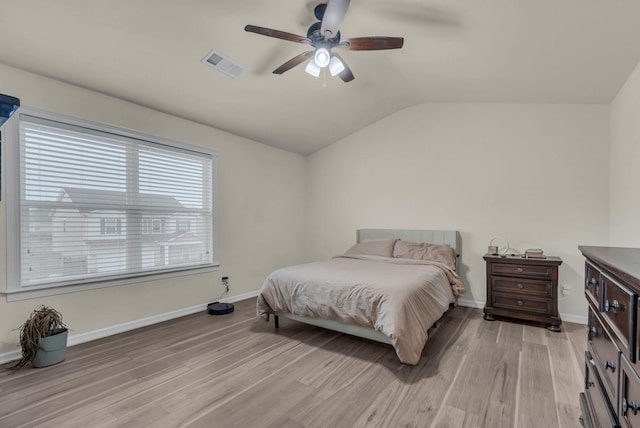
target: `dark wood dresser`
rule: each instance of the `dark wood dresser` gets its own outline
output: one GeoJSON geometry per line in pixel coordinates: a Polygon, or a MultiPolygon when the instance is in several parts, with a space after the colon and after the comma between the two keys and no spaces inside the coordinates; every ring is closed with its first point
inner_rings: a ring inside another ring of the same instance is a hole
{"type": "Polygon", "coordinates": [[[557,306],[558,296],[558,267],[562,262],[561,258],[549,256],[543,259],[527,259],[520,256],[504,256],[486,254],[483,258],[486,262],[486,276],[487,298],[484,310],[484,320],[494,321],[494,315],[540,322],[549,324],[548,328],[553,331],[561,331],[561,321],[557,306]]]}
{"type": "Polygon", "coordinates": [[[584,427],[640,427],[640,376],[638,330],[638,296],[640,292],[640,249],[607,247],[579,246],[580,250],[585,257],[585,294],[588,305],[588,341],[585,364],[585,392],[580,394],[583,423],[584,427]]]}

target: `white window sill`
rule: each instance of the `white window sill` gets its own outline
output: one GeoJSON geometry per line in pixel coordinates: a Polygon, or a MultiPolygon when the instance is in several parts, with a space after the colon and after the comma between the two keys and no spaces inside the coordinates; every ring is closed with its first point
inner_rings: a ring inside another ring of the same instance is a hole
{"type": "Polygon", "coordinates": [[[153,274],[135,277],[123,278],[112,280],[70,285],[48,286],[33,287],[17,289],[9,289],[4,291],[0,291],[0,295],[5,295],[8,302],[24,300],[49,296],[76,292],[109,287],[125,285],[171,278],[217,271],[220,265],[216,265],[171,272],[153,274]]]}

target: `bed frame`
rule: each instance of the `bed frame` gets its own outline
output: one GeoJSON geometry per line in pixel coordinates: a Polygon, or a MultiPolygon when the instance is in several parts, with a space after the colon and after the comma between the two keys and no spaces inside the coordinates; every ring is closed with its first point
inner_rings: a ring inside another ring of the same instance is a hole
{"type": "MultiPolygon", "coordinates": [[[[390,239],[401,239],[406,241],[421,242],[427,242],[437,244],[446,244],[453,248],[457,254],[461,254],[461,247],[460,236],[457,231],[425,230],[378,229],[359,229],[357,232],[357,243],[371,240],[390,239]]],[[[316,318],[306,317],[280,312],[274,313],[275,328],[279,328],[279,318],[281,317],[355,336],[388,344],[391,344],[390,338],[377,330],[356,325],[346,324],[333,320],[327,320],[316,318]]],[[[459,271],[459,256],[456,261],[456,270],[459,271]]]]}

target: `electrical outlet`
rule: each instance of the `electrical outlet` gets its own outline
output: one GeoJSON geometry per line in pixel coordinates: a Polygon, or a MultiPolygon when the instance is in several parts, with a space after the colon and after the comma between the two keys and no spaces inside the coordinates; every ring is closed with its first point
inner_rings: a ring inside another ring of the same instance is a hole
{"type": "Polygon", "coordinates": [[[222,276],[220,279],[220,284],[223,285],[227,285],[229,281],[229,277],[227,276],[222,276]]]}
{"type": "Polygon", "coordinates": [[[569,295],[571,290],[571,287],[566,285],[562,285],[561,288],[561,294],[564,295],[569,295]]]}

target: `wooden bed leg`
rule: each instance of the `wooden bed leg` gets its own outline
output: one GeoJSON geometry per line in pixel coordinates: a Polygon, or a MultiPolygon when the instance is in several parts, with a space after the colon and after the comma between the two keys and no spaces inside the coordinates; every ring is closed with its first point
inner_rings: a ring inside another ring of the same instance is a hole
{"type": "Polygon", "coordinates": [[[279,317],[278,315],[274,315],[274,321],[276,330],[277,329],[279,328],[279,317]]]}

